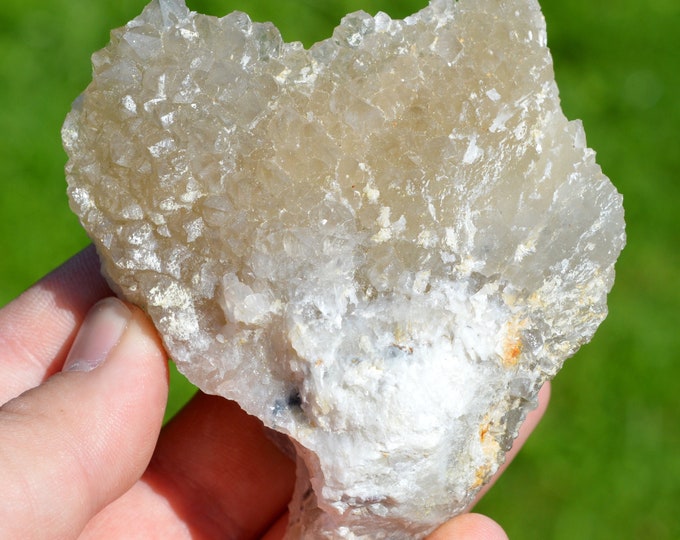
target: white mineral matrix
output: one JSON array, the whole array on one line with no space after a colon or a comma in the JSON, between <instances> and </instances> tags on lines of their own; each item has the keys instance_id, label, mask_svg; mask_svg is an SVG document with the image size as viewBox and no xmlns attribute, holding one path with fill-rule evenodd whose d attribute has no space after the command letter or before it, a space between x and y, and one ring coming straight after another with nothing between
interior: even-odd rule
<instances>
[{"instance_id":1,"label":"white mineral matrix","mask_svg":"<svg viewBox=\"0 0 680 540\"><path fill-rule=\"evenodd\" d=\"M93 56L94 80L77 100L63 127L70 203L98 249L106 276L119 294L143 307L152 317L178 367L202 390L232 399L271 428L292 437L298 452L298 483L292 504L288 539L418 539L467 506L499 466L542 385L591 336L606 315L606 296L614 280L614 263L625 242L622 199L597 165L580 123L567 121L560 108L543 18L536 0L438 0L403 21L359 12L346 16L330 38L306 50L300 43L284 43L274 25L254 23L242 12L218 18L191 13L182 0L153 0L137 18L111 34L111 44Z\"/></svg>"}]
</instances>

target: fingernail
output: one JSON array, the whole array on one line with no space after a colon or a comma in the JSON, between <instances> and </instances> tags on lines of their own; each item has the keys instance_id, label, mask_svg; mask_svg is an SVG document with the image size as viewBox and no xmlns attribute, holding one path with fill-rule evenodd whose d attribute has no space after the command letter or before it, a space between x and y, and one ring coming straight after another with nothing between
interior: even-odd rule
<instances>
[{"instance_id":1,"label":"fingernail","mask_svg":"<svg viewBox=\"0 0 680 540\"><path fill-rule=\"evenodd\" d=\"M104 362L110 353L120 340L132 316L132 311L121 301L113 297L102 300L93 306L87 315L75 339L64 365L63 371L78 371L85 372L93 370Z\"/></svg>"}]
</instances>

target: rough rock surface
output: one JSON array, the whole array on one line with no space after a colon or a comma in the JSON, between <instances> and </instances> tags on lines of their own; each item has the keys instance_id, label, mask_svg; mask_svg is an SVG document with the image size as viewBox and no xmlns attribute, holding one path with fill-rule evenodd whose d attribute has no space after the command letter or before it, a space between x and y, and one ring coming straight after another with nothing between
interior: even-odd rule
<instances>
[{"instance_id":1,"label":"rough rock surface","mask_svg":"<svg viewBox=\"0 0 680 540\"><path fill-rule=\"evenodd\" d=\"M288 538L419 538L465 507L498 467L541 386L592 335L606 314L606 295L613 283L613 265L625 242L622 199L596 164L579 122L568 122L560 109L543 18L536 0L437 0L404 21L359 12L346 16L331 38L306 50L298 43L284 43L274 25L254 23L242 12L219 19L190 12L182 0L154 0L139 17L111 34L111 44L93 56L94 80L75 104L63 127L70 200L101 255L104 272L120 294L148 310L181 371L203 390L235 400L270 427L293 437L299 454L299 477Z\"/></svg>"}]
</instances>

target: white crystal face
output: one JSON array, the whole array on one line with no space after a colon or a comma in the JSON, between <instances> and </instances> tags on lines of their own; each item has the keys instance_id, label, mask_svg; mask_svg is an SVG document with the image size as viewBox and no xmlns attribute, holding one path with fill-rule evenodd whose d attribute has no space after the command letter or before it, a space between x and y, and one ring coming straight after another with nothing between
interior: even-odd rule
<instances>
[{"instance_id":1,"label":"white crystal face","mask_svg":"<svg viewBox=\"0 0 680 540\"><path fill-rule=\"evenodd\" d=\"M245 410L297 441L299 481L291 508L290 538L419 538L465 507L500 465L541 385L592 335L606 314L606 295L613 283L613 265L625 241L622 199L596 164L580 123L567 121L560 109L542 15L535 0L437 0L404 21L358 13L348 15L330 38L306 50L298 43L284 43L274 25L254 23L242 12L219 19L190 12L181 0L156 0L124 28L113 31L110 45L93 56L94 80L75 104L63 127L71 205L98 248L105 273L119 294L143 307L152 317L178 367L203 390L237 400Z\"/></svg>"}]
</instances>

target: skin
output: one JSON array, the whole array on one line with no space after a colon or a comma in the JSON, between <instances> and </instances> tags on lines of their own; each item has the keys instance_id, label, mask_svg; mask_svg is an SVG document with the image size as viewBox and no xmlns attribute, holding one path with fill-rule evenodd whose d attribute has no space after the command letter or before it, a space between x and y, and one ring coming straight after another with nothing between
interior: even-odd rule
<instances>
[{"instance_id":1,"label":"skin","mask_svg":"<svg viewBox=\"0 0 680 540\"><path fill-rule=\"evenodd\" d=\"M168 392L167 356L149 319L139 309L110 298L113 294L100 276L95 252L90 246L0 310L0 459L0 472L4 494L0 508L0 537L9 539L72 538L168 538L177 539L248 538L281 539L286 526L286 507L292 493L295 474L293 463L272 444L259 420L244 413L234 402L200 393L162 430L161 425ZM508 538L500 526L485 516L468 512L447 522L429 536L430 540L492 540ZM508 458L509 463L543 415L550 394L547 385L541 392L539 406L528 418ZM101 363L96 368L81 361L94 354Z\"/></svg>"}]
</instances>

